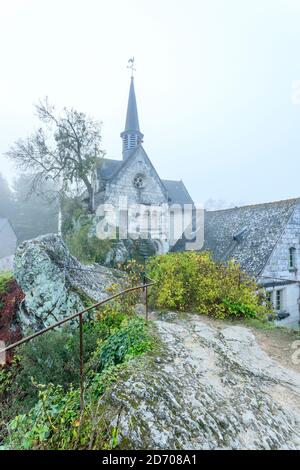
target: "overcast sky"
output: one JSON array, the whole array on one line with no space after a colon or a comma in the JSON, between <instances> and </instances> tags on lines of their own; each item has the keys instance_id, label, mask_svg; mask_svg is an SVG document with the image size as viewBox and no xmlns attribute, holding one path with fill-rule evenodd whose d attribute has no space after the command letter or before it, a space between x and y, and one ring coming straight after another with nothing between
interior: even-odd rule
<instances>
[{"instance_id":1,"label":"overcast sky","mask_svg":"<svg viewBox=\"0 0 300 470\"><path fill-rule=\"evenodd\" d=\"M2 155L13 141L30 133L37 125L33 117L33 104L46 95L59 107L72 106L103 121L103 145L109 158L121 158L121 140L119 136L124 127L130 75L126 67L128 58L135 55L137 69L135 81L141 130L144 134L144 148L162 178L183 180L195 201L203 202L210 198L236 204L264 202L300 196L300 92L300 11L300 0L23 0L0 0L1 85L0 90L0 171L12 180L15 171Z\"/></svg>"}]
</instances>

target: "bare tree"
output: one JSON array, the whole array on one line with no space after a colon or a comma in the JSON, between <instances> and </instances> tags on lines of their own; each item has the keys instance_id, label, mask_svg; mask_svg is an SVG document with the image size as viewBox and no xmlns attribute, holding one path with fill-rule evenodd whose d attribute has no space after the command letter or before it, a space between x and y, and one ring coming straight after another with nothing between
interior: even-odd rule
<instances>
[{"instance_id":1,"label":"bare tree","mask_svg":"<svg viewBox=\"0 0 300 470\"><path fill-rule=\"evenodd\" d=\"M54 106L50 105L47 98L35 105L37 116L44 126L25 139L21 139L15 142L6 155L23 171L31 173L32 177L31 191L39 191L45 180L53 180L58 188L60 195L70 194L74 188L85 188L87 193L88 207L90 211L94 211L94 180L96 168L105 153L101 148L101 125L83 113L72 109L64 108L61 115L56 113Z\"/></svg>"}]
</instances>

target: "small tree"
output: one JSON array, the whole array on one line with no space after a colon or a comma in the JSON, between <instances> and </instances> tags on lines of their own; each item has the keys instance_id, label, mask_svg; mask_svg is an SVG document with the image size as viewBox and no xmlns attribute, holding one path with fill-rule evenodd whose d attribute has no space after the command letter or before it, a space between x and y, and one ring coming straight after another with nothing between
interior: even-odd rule
<instances>
[{"instance_id":1,"label":"small tree","mask_svg":"<svg viewBox=\"0 0 300 470\"><path fill-rule=\"evenodd\" d=\"M43 126L26 139L19 139L6 154L20 169L33 175L31 189L34 193L47 180L53 180L58 186L60 195L70 193L75 187L77 192L82 188L86 188L89 211L94 211L94 179L96 166L104 155L101 145L101 125L83 113L72 109L64 108L61 116L56 113L54 106L50 105L47 98L35 106L37 115Z\"/></svg>"}]
</instances>

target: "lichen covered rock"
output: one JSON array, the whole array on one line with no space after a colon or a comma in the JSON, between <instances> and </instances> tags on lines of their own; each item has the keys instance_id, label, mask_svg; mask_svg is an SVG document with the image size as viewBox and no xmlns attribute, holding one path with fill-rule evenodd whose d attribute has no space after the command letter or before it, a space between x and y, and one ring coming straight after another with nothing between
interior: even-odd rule
<instances>
[{"instance_id":1,"label":"lichen covered rock","mask_svg":"<svg viewBox=\"0 0 300 470\"><path fill-rule=\"evenodd\" d=\"M123 264L128 261L130 257L130 253L128 248L123 240L119 240L118 242L114 244L108 252L106 256L105 263L106 266L115 266L119 264Z\"/></svg>"},{"instance_id":2,"label":"lichen covered rock","mask_svg":"<svg viewBox=\"0 0 300 470\"><path fill-rule=\"evenodd\" d=\"M117 271L98 265L87 266L83 265L75 258L71 256L65 244L60 236L53 234L49 234L22 243L18 248L15 256L14 269L14 275L17 281L25 295L25 299L19 312L19 321L24 331L28 327L34 331L48 326L84 308L84 299L99 301L105 299L108 295L107 289L113 284L120 282L122 275Z\"/></svg>"},{"instance_id":3,"label":"lichen covered rock","mask_svg":"<svg viewBox=\"0 0 300 470\"><path fill-rule=\"evenodd\" d=\"M124 449L300 449L300 375L281 366L267 355L258 345L252 333L246 328L235 326L226 327L220 331L206 325L199 316L189 315L183 318L176 317L168 321L155 321L157 333L162 344L161 350L139 364L134 364L104 398L102 404L108 427L118 427L119 448Z\"/></svg>"}]
</instances>

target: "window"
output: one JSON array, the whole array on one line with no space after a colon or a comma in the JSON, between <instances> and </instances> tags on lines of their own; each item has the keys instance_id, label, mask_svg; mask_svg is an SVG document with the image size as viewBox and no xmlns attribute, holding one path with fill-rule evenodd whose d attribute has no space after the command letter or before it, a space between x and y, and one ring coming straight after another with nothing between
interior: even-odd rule
<instances>
[{"instance_id":1,"label":"window","mask_svg":"<svg viewBox=\"0 0 300 470\"><path fill-rule=\"evenodd\" d=\"M150 234L152 229L151 224L151 212L149 211L147 211L147 225L149 233L150 236Z\"/></svg>"},{"instance_id":2,"label":"window","mask_svg":"<svg viewBox=\"0 0 300 470\"><path fill-rule=\"evenodd\" d=\"M144 184L144 176L140 174L139 174L135 176L133 183L136 188L139 189L143 188Z\"/></svg>"},{"instance_id":3,"label":"window","mask_svg":"<svg viewBox=\"0 0 300 470\"><path fill-rule=\"evenodd\" d=\"M266 298L267 302L271 304L272 306L273 302L273 292L271 291L267 291L266 294Z\"/></svg>"},{"instance_id":4,"label":"window","mask_svg":"<svg viewBox=\"0 0 300 470\"><path fill-rule=\"evenodd\" d=\"M282 310L282 295L283 291L281 290L276 290L276 310L278 311Z\"/></svg>"},{"instance_id":5,"label":"window","mask_svg":"<svg viewBox=\"0 0 300 470\"><path fill-rule=\"evenodd\" d=\"M292 248L289 248L289 269L294 269L296 265L296 249L294 247L290 247Z\"/></svg>"}]
</instances>

